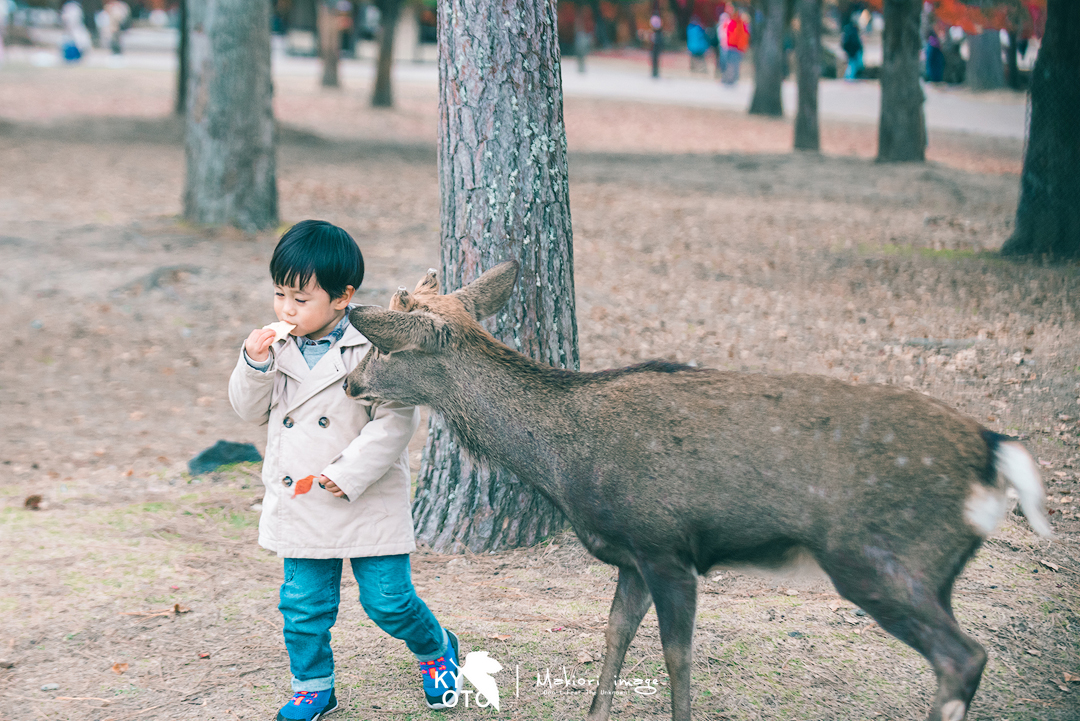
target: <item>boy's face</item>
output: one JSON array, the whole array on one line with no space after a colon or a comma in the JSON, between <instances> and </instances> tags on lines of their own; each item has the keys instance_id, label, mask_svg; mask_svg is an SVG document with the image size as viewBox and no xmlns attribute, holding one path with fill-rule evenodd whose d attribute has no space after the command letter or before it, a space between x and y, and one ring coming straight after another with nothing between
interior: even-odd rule
<instances>
[{"instance_id":1,"label":"boy's face","mask_svg":"<svg viewBox=\"0 0 1080 721\"><path fill-rule=\"evenodd\" d=\"M274 311L278 319L296 325L290 334L296 336L307 336L313 339L318 339L328 334L342 317L354 293L354 288L350 285L340 298L331 299L326 291L319 286L313 276L301 290L293 286L275 285Z\"/></svg>"}]
</instances>

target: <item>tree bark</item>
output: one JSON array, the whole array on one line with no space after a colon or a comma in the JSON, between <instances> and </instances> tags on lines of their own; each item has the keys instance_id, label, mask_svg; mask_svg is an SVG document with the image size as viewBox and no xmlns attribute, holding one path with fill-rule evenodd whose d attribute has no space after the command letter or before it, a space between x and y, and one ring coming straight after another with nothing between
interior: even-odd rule
<instances>
[{"instance_id":1,"label":"tree bark","mask_svg":"<svg viewBox=\"0 0 1080 721\"><path fill-rule=\"evenodd\" d=\"M772 116L782 116L783 44L784 18L784 0L764 0L764 18L759 37L752 50L753 54L755 77L755 87L749 113Z\"/></svg>"},{"instance_id":2,"label":"tree bark","mask_svg":"<svg viewBox=\"0 0 1080 721\"><path fill-rule=\"evenodd\" d=\"M400 12L401 0L379 0L378 5L380 13L379 52L377 64L377 70L376 81L371 104L376 107L393 107L391 71L393 63L393 47L395 31Z\"/></svg>"},{"instance_id":3,"label":"tree bark","mask_svg":"<svg viewBox=\"0 0 1080 721\"><path fill-rule=\"evenodd\" d=\"M317 5L317 24L320 55L323 67L323 71L321 83L323 87L340 87L339 76L339 70L341 45L338 10L325 0L318 0Z\"/></svg>"},{"instance_id":4,"label":"tree bark","mask_svg":"<svg viewBox=\"0 0 1080 721\"><path fill-rule=\"evenodd\" d=\"M967 82L973 90L981 91L999 89L1005 87L1004 66L1002 62L1002 49L999 31L990 29L968 38L970 55L967 72Z\"/></svg>"},{"instance_id":5,"label":"tree bark","mask_svg":"<svg viewBox=\"0 0 1080 721\"><path fill-rule=\"evenodd\" d=\"M881 107L879 123L879 148L877 160L881 162L925 161L926 131L923 105L925 97L920 84L920 57L921 41L919 35L921 0L884 0L883 63L881 73Z\"/></svg>"},{"instance_id":6,"label":"tree bark","mask_svg":"<svg viewBox=\"0 0 1080 721\"><path fill-rule=\"evenodd\" d=\"M174 111L176 115L183 116L186 111L189 68L188 47L187 0L179 0L178 8L179 12L178 65L176 101Z\"/></svg>"},{"instance_id":7,"label":"tree bark","mask_svg":"<svg viewBox=\"0 0 1080 721\"><path fill-rule=\"evenodd\" d=\"M188 0L189 65L185 143L187 169L184 196L184 216L197 224L231 224L250 231L274 227L278 221L270 49L270 6L265 0Z\"/></svg>"},{"instance_id":8,"label":"tree bark","mask_svg":"<svg viewBox=\"0 0 1080 721\"><path fill-rule=\"evenodd\" d=\"M547 364L575 369L579 366L573 278L573 257L559 51L554 0L449 0L438 7L440 96L439 157L443 293L459 288L498 262L516 258L523 267L509 305L486 323L494 336L521 352ZM565 526L565 518L548 500L504 470L480 464L463 453L441 420L433 415L420 471L413 513L418 537L439 552L481 551L533 544Z\"/></svg>"},{"instance_id":9,"label":"tree bark","mask_svg":"<svg viewBox=\"0 0 1080 721\"><path fill-rule=\"evenodd\" d=\"M1076 72L1080 65L1080 4L1072 0L1049 0L1047 4L1046 29L1031 77L1029 130L1021 178L1021 188L1014 233L1000 251L1005 255L1045 255L1060 259L1080 258L1080 162L1080 133L1075 122L1080 115L1080 85Z\"/></svg>"},{"instance_id":10,"label":"tree bark","mask_svg":"<svg viewBox=\"0 0 1080 721\"><path fill-rule=\"evenodd\" d=\"M796 42L796 47L798 70L798 109L795 122L794 141L795 149L814 151L819 151L820 139L818 120L818 88L821 71L820 47L821 29L821 0L798 0L799 33Z\"/></svg>"}]
</instances>

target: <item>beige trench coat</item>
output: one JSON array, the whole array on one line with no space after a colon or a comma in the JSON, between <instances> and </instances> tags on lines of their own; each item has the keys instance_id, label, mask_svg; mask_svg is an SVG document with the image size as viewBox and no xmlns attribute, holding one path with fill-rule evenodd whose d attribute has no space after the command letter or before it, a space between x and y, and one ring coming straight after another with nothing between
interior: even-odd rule
<instances>
[{"instance_id":1,"label":"beige trench coat","mask_svg":"<svg viewBox=\"0 0 1080 721\"><path fill-rule=\"evenodd\" d=\"M420 421L417 408L394 403L366 405L346 397L342 381L373 346L351 325L341 339L310 370L292 336L271 345L272 364L264 373L249 366L242 351L230 379L229 394L233 408L245 421L269 425L262 472L265 492L259 528L259 544L281 556L296 558L345 558L410 553L415 547L409 497L411 476L406 448ZM309 493L294 496L296 482L308 475L326 475L345 492L347 498L337 498L314 482Z\"/></svg>"}]
</instances>

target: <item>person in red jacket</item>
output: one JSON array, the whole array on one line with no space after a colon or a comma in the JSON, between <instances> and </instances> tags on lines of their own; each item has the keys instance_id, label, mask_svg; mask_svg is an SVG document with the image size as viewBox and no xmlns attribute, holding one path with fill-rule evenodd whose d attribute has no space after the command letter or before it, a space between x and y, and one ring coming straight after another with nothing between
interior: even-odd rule
<instances>
[{"instance_id":1,"label":"person in red jacket","mask_svg":"<svg viewBox=\"0 0 1080 721\"><path fill-rule=\"evenodd\" d=\"M749 28L743 15L734 8L729 6L730 19L726 24L725 32L726 44L724 71L721 81L726 85L732 86L738 81L741 60L748 48L750 39Z\"/></svg>"}]
</instances>

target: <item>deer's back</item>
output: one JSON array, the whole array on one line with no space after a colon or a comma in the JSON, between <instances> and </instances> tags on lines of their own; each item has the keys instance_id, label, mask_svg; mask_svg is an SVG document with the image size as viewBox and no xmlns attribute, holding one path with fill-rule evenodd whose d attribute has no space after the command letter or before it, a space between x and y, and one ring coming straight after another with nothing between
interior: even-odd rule
<instances>
[{"instance_id":1,"label":"deer's back","mask_svg":"<svg viewBox=\"0 0 1080 721\"><path fill-rule=\"evenodd\" d=\"M589 441L581 457L564 465L572 497L569 506L570 519L614 540L687 546L687 552L703 556L753 554L787 545L809 546L852 543L876 534L890 543L932 546L953 532L971 485L993 483L990 455L978 423L921 394L886 386L854 386L823 377L804 375L772 376L709 371L628 374L580 390L572 406Z\"/></svg>"}]
</instances>

